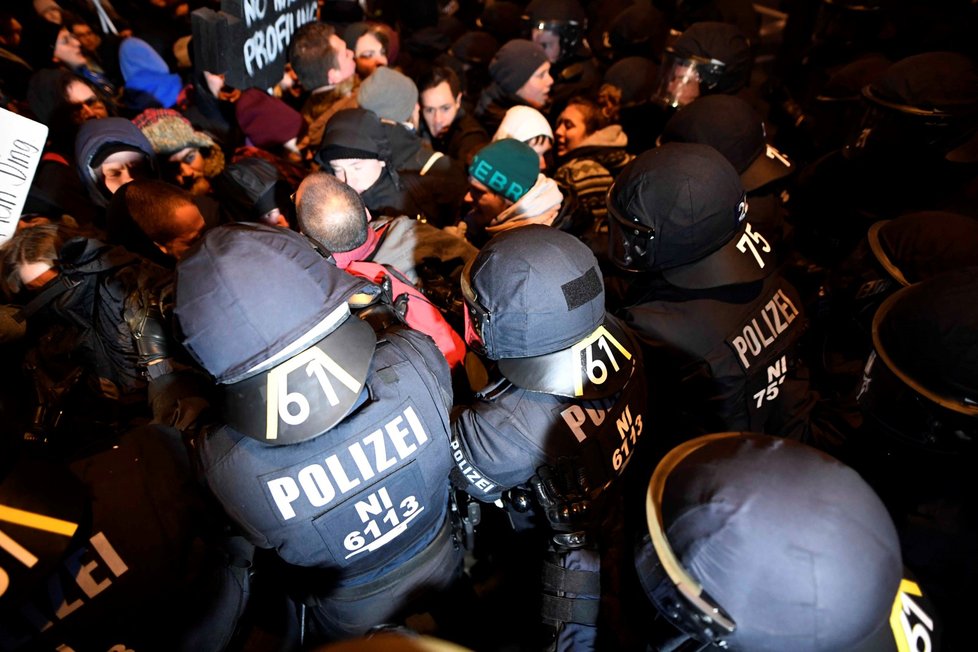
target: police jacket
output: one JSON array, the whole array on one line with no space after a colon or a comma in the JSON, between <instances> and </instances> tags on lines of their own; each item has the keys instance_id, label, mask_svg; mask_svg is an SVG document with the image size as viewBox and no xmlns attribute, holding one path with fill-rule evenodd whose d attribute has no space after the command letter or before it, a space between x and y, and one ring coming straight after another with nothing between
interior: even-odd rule
<instances>
[{"instance_id":1,"label":"police jacket","mask_svg":"<svg viewBox=\"0 0 978 652\"><path fill-rule=\"evenodd\" d=\"M636 361L631 376L621 390L607 398L583 400L522 389L504 379L477 395L477 401L453 414L452 446L456 467L452 476L476 499L487 502L498 499L505 490L524 484L544 465L555 467L568 463L587 474L587 481L594 493L614 482L624 471L649 422L646 384L642 369L638 340L626 329L620 329L626 340L619 343ZM615 344L610 343L619 359L622 354Z\"/></svg>"},{"instance_id":2,"label":"police jacket","mask_svg":"<svg viewBox=\"0 0 978 652\"><path fill-rule=\"evenodd\" d=\"M207 436L200 444L200 458L208 485L229 514L256 546L275 549L283 560L294 565L338 570L341 585L361 584L393 570L430 544L446 521L449 495L450 456L448 410L453 400L447 363L429 338L412 330L385 331L380 337L358 403L342 422L317 437L285 446L268 446L225 425ZM305 374L305 365L292 372Z\"/></svg>"},{"instance_id":3,"label":"police jacket","mask_svg":"<svg viewBox=\"0 0 978 652\"><path fill-rule=\"evenodd\" d=\"M114 446L72 462L70 467L21 457L15 470L0 482L1 501L8 510L2 530L34 558L34 565L6 554L1 567L9 581L0 594L0 650L171 650L218 651L227 647L246 602L250 546L238 538L237 545L227 546L218 519L206 506L178 431L157 426L143 426L124 435Z\"/></svg>"},{"instance_id":4,"label":"police jacket","mask_svg":"<svg viewBox=\"0 0 978 652\"><path fill-rule=\"evenodd\" d=\"M624 310L625 321L634 329L646 346L646 367L653 376L654 385L680 403L666 406L671 410L682 409L699 428L708 432L742 430L782 435L797 434L810 406L807 382L794 380L796 345L805 327L801 301L795 288L776 273L758 282L696 291L669 287Z\"/></svg>"}]
</instances>

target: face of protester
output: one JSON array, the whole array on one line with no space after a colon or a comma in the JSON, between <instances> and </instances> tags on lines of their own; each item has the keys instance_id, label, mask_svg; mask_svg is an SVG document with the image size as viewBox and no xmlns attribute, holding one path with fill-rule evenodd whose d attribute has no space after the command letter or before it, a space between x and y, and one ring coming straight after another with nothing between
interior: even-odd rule
<instances>
[{"instance_id":1,"label":"face of protester","mask_svg":"<svg viewBox=\"0 0 978 652\"><path fill-rule=\"evenodd\" d=\"M77 125L89 120L108 118L108 112L106 106L86 83L77 80L71 82L66 89L66 99L73 108L72 119Z\"/></svg>"},{"instance_id":2,"label":"face of protester","mask_svg":"<svg viewBox=\"0 0 978 652\"><path fill-rule=\"evenodd\" d=\"M371 74L378 66L388 66L388 60L384 46L372 32L368 32L359 37L355 45L354 51L356 62L356 70L361 78L365 78Z\"/></svg>"},{"instance_id":3,"label":"face of protester","mask_svg":"<svg viewBox=\"0 0 978 652\"><path fill-rule=\"evenodd\" d=\"M141 153L133 151L120 151L112 154L103 161L100 167L100 171L105 187L113 194L124 185L137 178L143 178L147 176L147 165L146 157Z\"/></svg>"},{"instance_id":4,"label":"face of protester","mask_svg":"<svg viewBox=\"0 0 978 652\"><path fill-rule=\"evenodd\" d=\"M175 164L176 168L176 172L175 179L178 185L187 188L194 187L199 180L204 180L204 169L205 165L204 156L198 148L192 147L188 147L172 154L168 159L171 164Z\"/></svg>"},{"instance_id":5,"label":"face of protester","mask_svg":"<svg viewBox=\"0 0 978 652\"><path fill-rule=\"evenodd\" d=\"M63 63L71 69L76 69L87 64L87 60L81 50L81 45L78 40L68 29L62 28L58 34L53 54L53 61Z\"/></svg>"},{"instance_id":6,"label":"face of protester","mask_svg":"<svg viewBox=\"0 0 978 652\"><path fill-rule=\"evenodd\" d=\"M529 105L534 108L540 109L544 107L549 100L550 91L553 84L553 80L549 73L551 65L549 62L544 62L533 74L515 94L522 99Z\"/></svg>"},{"instance_id":7,"label":"face of protester","mask_svg":"<svg viewBox=\"0 0 978 652\"><path fill-rule=\"evenodd\" d=\"M342 38L334 34L330 36L330 45L337 54L337 67L329 70L327 74L327 79L331 85L338 84L352 77L356 70L356 64L354 54L346 45Z\"/></svg>"},{"instance_id":8,"label":"face of protester","mask_svg":"<svg viewBox=\"0 0 978 652\"><path fill-rule=\"evenodd\" d=\"M272 226L276 226L284 228L289 228L289 224L287 219L281 212L279 208L274 208L263 215L258 219L261 223ZM298 202L298 194L297 193L296 198Z\"/></svg>"},{"instance_id":9,"label":"face of protester","mask_svg":"<svg viewBox=\"0 0 978 652\"><path fill-rule=\"evenodd\" d=\"M557 155L562 156L579 146L587 136L585 122L585 116L577 105L572 104L567 106L558 118L555 133Z\"/></svg>"},{"instance_id":10,"label":"face of protester","mask_svg":"<svg viewBox=\"0 0 978 652\"><path fill-rule=\"evenodd\" d=\"M470 202L478 213L483 224L487 224L507 208L513 203L488 189L486 186L470 176L469 181L469 190L465 198L466 201Z\"/></svg>"},{"instance_id":11,"label":"face of protester","mask_svg":"<svg viewBox=\"0 0 978 652\"><path fill-rule=\"evenodd\" d=\"M534 28L531 34L531 39L542 47L547 57L551 63L556 63L561 55L560 39L558 35L552 31Z\"/></svg>"},{"instance_id":12,"label":"face of protester","mask_svg":"<svg viewBox=\"0 0 978 652\"><path fill-rule=\"evenodd\" d=\"M336 159L329 162L334 175L354 189L358 193L363 193L376 183L382 173L386 163L377 159Z\"/></svg>"},{"instance_id":13,"label":"face of protester","mask_svg":"<svg viewBox=\"0 0 978 652\"><path fill-rule=\"evenodd\" d=\"M166 243L156 243L160 250L180 261L194 243L198 240L205 230L205 222L202 215L196 205L191 202L180 206L173 214L173 220L180 233L177 237Z\"/></svg>"},{"instance_id":14,"label":"face of protester","mask_svg":"<svg viewBox=\"0 0 978 652\"><path fill-rule=\"evenodd\" d=\"M101 37L92 30L87 24L80 23L72 26L72 33L77 38L84 49L90 52L96 51L101 44Z\"/></svg>"},{"instance_id":15,"label":"face of protester","mask_svg":"<svg viewBox=\"0 0 978 652\"><path fill-rule=\"evenodd\" d=\"M446 80L441 83L420 93L420 102L422 109L422 115L431 134L437 137L441 137L449 130L457 115L461 102L461 92L453 98L450 86Z\"/></svg>"}]
</instances>

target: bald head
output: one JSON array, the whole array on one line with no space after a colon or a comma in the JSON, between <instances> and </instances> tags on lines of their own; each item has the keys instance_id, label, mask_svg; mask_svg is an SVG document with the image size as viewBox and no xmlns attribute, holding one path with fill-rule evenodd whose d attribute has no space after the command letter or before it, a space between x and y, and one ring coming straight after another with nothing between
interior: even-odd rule
<instances>
[{"instance_id":1,"label":"bald head","mask_svg":"<svg viewBox=\"0 0 978 652\"><path fill-rule=\"evenodd\" d=\"M331 174L321 172L308 175L300 185L296 194L296 203L297 217L300 231L316 240L330 251L340 253L352 250L362 245L367 240L367 213L361 198L355 190Z\"/></svg>"}]
</instances>

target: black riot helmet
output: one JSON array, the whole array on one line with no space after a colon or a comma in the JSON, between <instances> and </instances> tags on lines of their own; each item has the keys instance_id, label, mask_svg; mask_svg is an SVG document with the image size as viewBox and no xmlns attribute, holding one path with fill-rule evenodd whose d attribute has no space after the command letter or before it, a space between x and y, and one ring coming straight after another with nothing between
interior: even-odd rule
<instances>
[{"instance_id":1,"label":"black riot helmet","mask_svg":"<svg viewBox=\"0 0 978 652\"><path fill-rule=\"evenodd\" d=\"M808 56L821 65L828 66L846 62L862 51L869 51L878 45L889 7L889 0L820 0L811 37L811 50Z\"/></svg>"},{"instance_id":2,"label":"black riot helmet","mask_svg":"<svg viewBox=\"0 0 978 652\"><path fill-rule=\"evenodd\" d=\"M870 425L889 437L900 447L937 452L974 452L978 433L978 302L978 268L972 267L936 276L897 291L882 304L874 316L872 334L874 351L866 365L863 382L858 398L860 406Z\"/></svg>"},{"instance_id":3,"label":"black riot helmet","mask_svg":"<svg viewBox=\"0 0 978 652\"><path fill-rule=\"evenodd\" d=\"M795 441L760 434L731 432L702 436L677 446L658 463L649 484L645 509L649 534L638 547L635 566L646 594L664 617L688 637L735 652L896 651L900 623L890 624L890 614L905 588L900 547L896 529L882 501L858 474L830 456Z\"/></svg>"},{"instance_id":4,"label":"black riot helmet","mask_svg":"<svg viewBox=\"0 0 978 652\"><path fill-rule=\"evenodd\" d=\"M489 241L463 270L461 284L466 304L466 341L474 348L498 363L501 373L516 386L534 391L577 398L601 398L615 393L625 385L636 363L635 352L627 349L628 340L615 320L608 318L604 308L604 286L598 263L590 249L576 237L548 226L530 225L503 232Z\"/></svg>"},{"instance_id":5,"label":"black riot helmet","mask_svg":"<svg viewBox=\"0 0 978 652\"><path fill-rule=\"evenodd\" d=\"M718 93L733 94L748 85L753 59L750 40L737 26L724 23L705 21L692 24L665 51L659 71L659 84L653 99L663 105L673 107L685 106L699 96Z\"/></svg>"},{"instance_id":6,"label":"black riot helmet","mask_svg":"<svg viewBox=\"0 0 978 652\"><path fill-rule=\"evenodd\" d=\"M952 162L973 162L978 160L978 144L975 139L978 128L978 65L966 56L951 52L931 52L908 57L893 64L873 82L861 89L866 108L857 130L852 134L842 153L850 159L869 154L878 160L902 161L921 157L924 163L942 158Z\"/></svg>"},{"instance_id":7,"label":"black riot helmet","mask_svg":"<svg viewBox=\"0 0 978 652\"><path fill-rule=\"evenodd\" d=\"M534 41L533 35L535 31L550 32L559 38L560 51L556 59L551 62L556 63L572 58L580 52L583 46L586 50L584 39L587 28L587 17L585 11L576 0L534 0L527 6L523 17L529 33L527 37Z\"/></svg>"},{"instance_id":8,"label":"black riot helmet","mask_svg":"<svg viewBox=\"0 0 978 652\"><path fill-rule=\"evenodd\" d=\"M347 301L363 289L365 282L343 272L327 259L304 236L286 229L252 223L237 223L209 230L177 266L175 317L184 347L224 389L224 419L236 430L269 445L287 445L316 437L341 421L362 399L365 381L377 341L371 326L351 315Z\"/></svg>"},{"instance_id":9,"label":"black riot helmet","mask_svg":"<svg viewBox=\"0 0 978 652\"><path fill-rule=\"evenodd\" d=\"M763 235L753 230L747 220L747 201L740 177L730 162L713 147L696 143L666 143L639 156L623 170L609 192L607 200L610 237L610 257L617 266L628 271L661 272L667 281L679 287L698 289L755 281L766 277L772 270L772 248Z\"/></svg>"}]
</instances>

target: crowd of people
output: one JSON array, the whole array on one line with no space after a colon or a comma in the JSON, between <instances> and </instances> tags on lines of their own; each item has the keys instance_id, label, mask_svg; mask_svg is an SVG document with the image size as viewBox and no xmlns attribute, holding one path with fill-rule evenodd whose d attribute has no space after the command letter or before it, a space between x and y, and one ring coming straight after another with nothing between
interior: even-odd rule
<instances>
[{"instance_id":1,"label":"crowd of people","mask_svg":"<svg viewBox=\"0 0 978 652\"><path fill-rule=\"evenodd\" d=\"M0 650L253 650L346 649L859 651L966 650L978 528L971 474L978 428L978 10L973 2L572 0L363 2L320 0L314 21L296 27L273 88L239 87L194 57L193 11L222 7L205 0L33 0L0 7L0 102L5 110L44 124L49 133L21 215L0 248L0 410Z\"/></svg>"}]
</instances>

